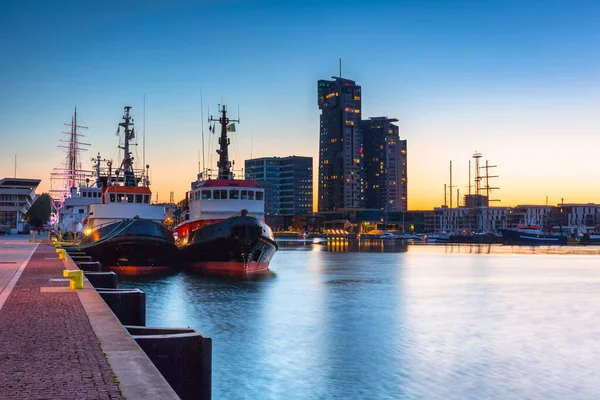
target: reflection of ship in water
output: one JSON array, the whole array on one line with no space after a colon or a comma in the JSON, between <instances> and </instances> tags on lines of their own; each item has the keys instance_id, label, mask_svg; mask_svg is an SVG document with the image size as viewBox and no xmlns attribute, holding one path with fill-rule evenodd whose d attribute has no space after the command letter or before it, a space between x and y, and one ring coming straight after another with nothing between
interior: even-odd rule
<instances>
[{"instance_id":1,"label":"reflection of ship in water","mask_svg":"<svg viewBox=\"0 0 600 400\"><path fill-rule=\"evenodd\" d=\"M399 240L392 241L380 239L365 240L361 240L353 238L339 238L328 238L325 249L330 252L350 252L397 253L406 252L408 249L408 242Z\"/></svg>"}]
</instances>

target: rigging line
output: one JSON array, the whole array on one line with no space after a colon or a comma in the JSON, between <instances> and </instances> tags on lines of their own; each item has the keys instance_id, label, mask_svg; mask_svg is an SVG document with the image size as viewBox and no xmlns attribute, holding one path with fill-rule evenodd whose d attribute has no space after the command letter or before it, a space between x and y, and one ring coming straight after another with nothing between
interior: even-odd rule
<instances>
[{"instance_id":1,"label":"rigging line","mask_svg":"<svg viewBox=\"0 0 600 400\"><path fill-rule=\"evenodd\" d=\"M206 169L205 159L204 154L205 154L204 141L204 126L203 105L203 94L201 89L201 137L202 143L201 147L202 151L202 164L201 169L199 173Z\"/></svg>"},{"instance_id":2,"label":"rigging line","mask_svg":"<svg viewBox=\"0 0 600 400\"><path fill-rule=\"evenodd\" d=\"M213 138L215 134L215 127L214 129L215 124L213 122L213 126L212 133L209 137L208 153L209 155L209 164L211 167L213 166L212 161L213 153L212 155ZM209 106L207 106L207 110L209 115L210 115Z\"/></svg>"},{"instance_id":3,"label":"rigging line","mask_svg":"<svg viewBox=\"0 0 600 400\"><path fill-rule=\"evenodd\" d=\"M144 177L145 177L145 181L147 182L149 177L145 176L146 168L146 149L145 145L146 141L146 133L145 129L146 125L146 96L144 93L143 104L143 163L142 168ZM145 183L144 181L144 185L145 187Z\"/></svg>"}]
</instances>

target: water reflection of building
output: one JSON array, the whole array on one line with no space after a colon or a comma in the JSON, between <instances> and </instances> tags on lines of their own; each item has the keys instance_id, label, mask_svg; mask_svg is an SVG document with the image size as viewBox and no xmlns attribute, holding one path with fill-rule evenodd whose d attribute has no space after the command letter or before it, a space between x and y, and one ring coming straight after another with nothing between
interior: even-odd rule
<instances>
[{"instance_id":1,"label":"water reflection of building","mask_svg":"<svg viewBox=\"0 0 600 400\"><path fill-rule=\"evenodd\" d=\"M37 197L35 191L40 182L40 179L8 178L0 179L0 229L6 230L11 233L17 233L25 231L25 225L22 218L32 205Z\"/></svg>"}]
</instances>

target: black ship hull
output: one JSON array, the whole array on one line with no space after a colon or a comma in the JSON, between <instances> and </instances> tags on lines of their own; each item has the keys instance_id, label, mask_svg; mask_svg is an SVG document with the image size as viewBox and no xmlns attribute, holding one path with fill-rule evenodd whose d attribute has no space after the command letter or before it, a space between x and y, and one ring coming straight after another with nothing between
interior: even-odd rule
<instances>
[{"instance_id":1,"label":"black ship hull","mask_svg":"<svg viewBox=\"0 0 600 400\"><path fill-rule=\"evenodd\" d=\"M128 219L108 224L85 236L76 248L90 256L96 261L100 262L104 267L123 275L139 275L152 274L166 271L178 264L178 253L172 233L162 225L151 220L141 219Z\"/></svg>"},{"instance_id":2,"label":"black ship hull","mask_svg":"<svg viewBox=\"0 0 600 400\"><path fill-rule=\"evenodd\" d=\"M566 235L540 234L523 232L518 230L510 229L500 229L503 239L503 244L530 245L566 245L568 239Z\"/></svg>"},{"instance_id":3,"label":"black ship hull","mask_svg":"<svg viewBox=\"0 0 600 400\"><path fill-rule=\"evenodd\" d=\"M182 239L179 244L180 255L183 265L186 269L208 272L232 274L253 274L267 271L270 262L278 247L274 239L271 229L263 222L254 217L246 216L237 216L215 223L206 225L192 233L187 237Z\"/></svg>"}]
</instances>

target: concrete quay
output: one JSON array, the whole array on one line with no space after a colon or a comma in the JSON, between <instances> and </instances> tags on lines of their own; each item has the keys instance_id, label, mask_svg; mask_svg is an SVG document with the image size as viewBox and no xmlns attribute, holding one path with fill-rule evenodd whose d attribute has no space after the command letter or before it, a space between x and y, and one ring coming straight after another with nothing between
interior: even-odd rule
<instances>
[{"instance_id":1,"label":"concrete quay","mask_svg":"<svg viewBox=\"0 0 600 400\"><path fill-rule=\"evenodd\" d=\"M179 399L176 394L143 351L132 338L88 281L84 280L84 289L70 290L68 279L63 278L63 269L78 269L70 259L64 261L59 259L54 247L47 241L32 244L27 236L0 236L0 399L155 399Z\"/></svg>"}]
</instances>

